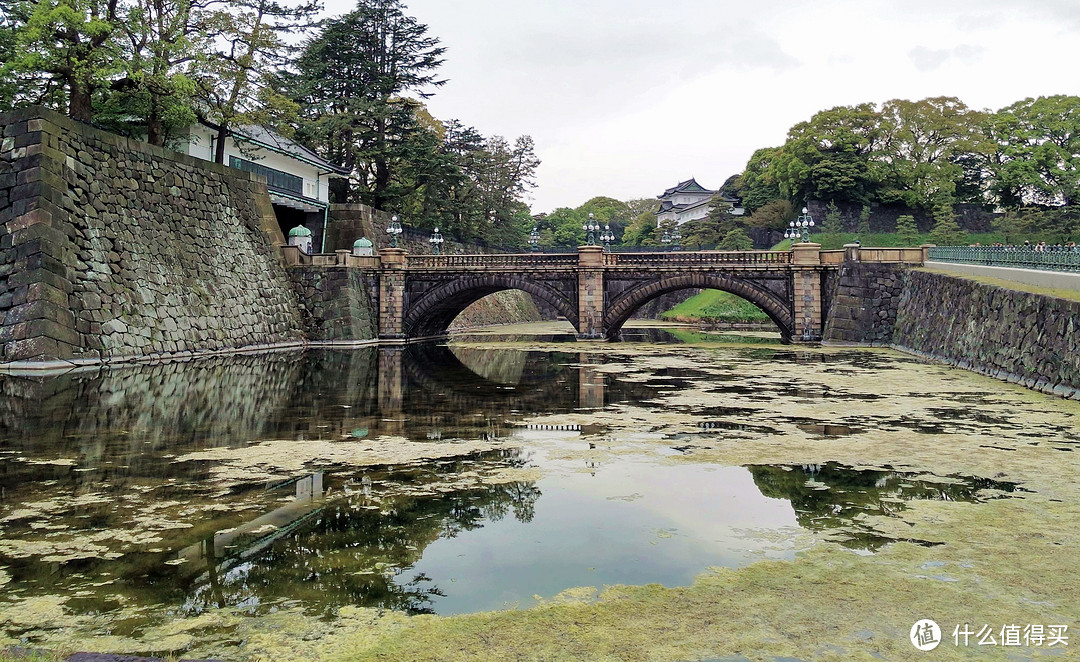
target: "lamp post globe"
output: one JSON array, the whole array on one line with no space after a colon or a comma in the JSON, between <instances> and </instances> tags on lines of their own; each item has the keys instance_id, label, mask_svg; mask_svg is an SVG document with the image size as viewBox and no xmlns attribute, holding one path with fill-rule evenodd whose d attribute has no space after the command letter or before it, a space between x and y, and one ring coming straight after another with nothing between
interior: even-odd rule
<instances>
[{"instance_id":1,"label":"lamp post globe","mask_svg":"<svg viewBox=\"0 0 1080 662\"><path fill-rule=\"evenodd\" d=\"M610 228L610 224L605 224L604 229L602 233L600 238L603 243L604 249L606 251L610 250L610 243L615 240L615 238Z\"/></svg>"},{"instance_id":2,"label":"lamp post globe","mask_svg":"<svg viewBox=\"0 0 1080 662\"><path fill-rule=\"evenodd\" d=\"M595 245L595 234L599 229L599 225L594 220L594 214L590 212L588 216L588 221L582 225L582 229L586 231L586 241L589 246Z\"/></svg>"},{"instance_id":3,"label":"lamp post globe","mask_svg":"<svg viewBox=\"0 0 1080 662\"><path fill-rule=\"evenodd\" d=\"M432 247L432 251L434 255L439 255L441 252L441 245L444 241L444 240L438 228L436 227L433 232L433 234L429 241Z\"/></svg>"},{"instance_id":4,"label":"lamp post globe","mask_svg":"<svg viewBox=\"0 0 1080 662\"><path fill-rule=\"evenodd\" d=\"M539 252L540 233L537 226L534 227L529 236L528 241L530 245L532 252Z\"/></svg>"},{"instance_id":5,"label":"lamp post globe","mask_svg":"<svg viewBox=\"0 0 1080 662\"><path fill-rule=\"evenodd\" d=\"M398 248L398 237L402 234L403 230L402 226L400 225L398 216L396 214L391 217L391 222L386 231L390 236L390 248Z\"/></svg>"}]
</instances>

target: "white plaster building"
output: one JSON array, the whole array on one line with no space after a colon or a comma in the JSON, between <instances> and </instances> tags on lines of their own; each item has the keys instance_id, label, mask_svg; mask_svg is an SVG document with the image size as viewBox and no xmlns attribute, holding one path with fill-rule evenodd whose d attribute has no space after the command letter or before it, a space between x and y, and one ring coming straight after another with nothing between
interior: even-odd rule
<instances>
[{"instance_id":1,"label":"white plaster building","mask_svg":"<svg viewBox=\"0 0 1080 662\"><path fill-rule=\"evenodd\" d=\"M660 201L660 206L656 213L657 217L657 225L664 221L673 221L680 226L687 222L700 219L707 216L718 191L706 189L699 184L692 178L676 185L657 197ZM740 216L743 212L742 207L734 206L739 202L735 199L723 195L722 199L733 204L731 214Z\"/></svg>"},{"instance_id":2,"label":"white plaster building","mask_svg":"<svg viewBox=\"0 0 1080 662\"><path fill-rule=\"evenodd\" d=\"M283 232L287 234L292 227L303 224L316 234L315 249L319 249L329 207L329 178L347 176L348 171L327 161L312 151L263 127L248 125L232 129L225 145L225 165L266 177L268 191ZM180 142L179 151L212 162L217 146L217 130L196 123L188 129L187 140Z\"/></svg>"}]
</instances>

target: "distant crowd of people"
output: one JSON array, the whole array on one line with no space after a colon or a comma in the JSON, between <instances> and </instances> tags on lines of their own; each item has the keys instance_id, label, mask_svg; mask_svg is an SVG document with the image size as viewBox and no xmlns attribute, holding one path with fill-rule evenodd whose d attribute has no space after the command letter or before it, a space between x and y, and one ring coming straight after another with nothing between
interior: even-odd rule
<instances>
[{"instance_id":1,"label":"distant crowd of people","mask_svg":"<svg viewBox=\"0 0 1080 662\"><path fill-rule=\"evenodd\" d=\"M1025 241L1021 244L1007 244L1003 242L996 242L985 247L999 248L1009 251L1052 252L1080 252L1080 248L1076 242L1059 243L1051 245L1044 241L1037 242ZM971 247L984 247L979 243L973 243Z\"/></svg>"}]
</instances>

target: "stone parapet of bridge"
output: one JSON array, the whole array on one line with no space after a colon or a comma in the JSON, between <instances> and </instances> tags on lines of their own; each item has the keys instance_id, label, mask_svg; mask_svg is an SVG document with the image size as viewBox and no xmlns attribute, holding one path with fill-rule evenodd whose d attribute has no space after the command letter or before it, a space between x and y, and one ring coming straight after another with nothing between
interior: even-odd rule
<instances>
[{"instance_id":1,"label":"stone parapet of bridge","mask_svg":"<svg viewBox=\"0 0 1080 662\"><path fill-rule=\"evenodd\" d=\"M836 275L845 263L856 262L920 265L926 260L926 248L866 248L852 244L841 250L821 250L818 243L800 243L785 251L673 251L649 253L609 252L598 246L583 246L573 253L411 255L400 249L384 249L374 256L354 256L344 250L322 255L305 255L293 247L284 247L283 261L290 266L362 269L378 276L378 335L383 341L403 341L444 335L450 323L466 306L487 295L504 289L520 289L555 309L574 326L580 339L616 339L624 323L640 306L665 293L686 288L717 289L738 295L762 309L777 325L785 341L810 342L821 340L829 307L828 299Z\"/></svg>"}]
</instances>

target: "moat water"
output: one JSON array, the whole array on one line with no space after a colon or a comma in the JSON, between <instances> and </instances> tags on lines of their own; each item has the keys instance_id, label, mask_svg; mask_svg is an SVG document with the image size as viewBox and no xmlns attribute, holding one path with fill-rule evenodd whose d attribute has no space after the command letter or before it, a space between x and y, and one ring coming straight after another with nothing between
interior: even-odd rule
<instances>
[{"instance_id":1,"label":"moat water","mask_svg":"<svg viewBox=\"0 0 1080 662\"><path fill-rule=\"evenodd\" d=\"M344 606L444 615L530 606L619 584L682 586L713 567L742 567L766 559L790 561L810 545L829 544L866 556L900 540L930 547L941 544L879 525L917 501L989 502L1029 495L1031 488L993 472L960 473L952 455L887 464L851 460L877 440L957 439L990 449L1018 440L1072 454L1080 441L1077 426L1016 411L1013 388L891 352L788 347L771 337L705 336L688 330L630 330L623 344L574 343L543 325L529 336L502 332L458 337L448 344L267 354L113 369L43 378L0 376L0 643L162 653L190 651L228 656L242 641L229 625L205 620L190 628L170 625L223 610L255 618L289 608L331 621Z\"/></svg>"}]
</instances>

